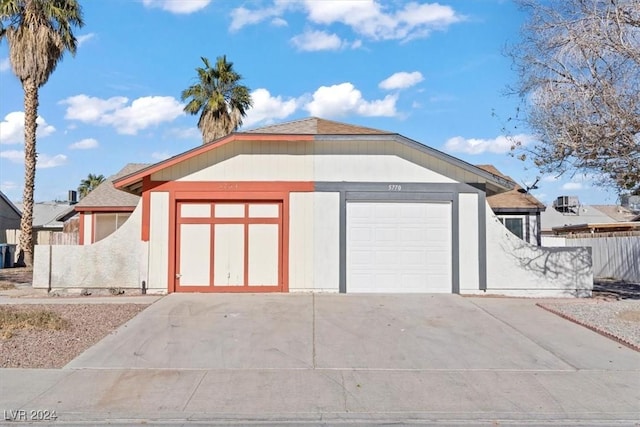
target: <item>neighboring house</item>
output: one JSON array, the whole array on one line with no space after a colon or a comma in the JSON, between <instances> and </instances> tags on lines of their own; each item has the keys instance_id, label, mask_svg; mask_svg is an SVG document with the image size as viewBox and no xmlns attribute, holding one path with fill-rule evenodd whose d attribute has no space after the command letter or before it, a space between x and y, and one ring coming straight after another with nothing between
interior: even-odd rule
<instances>
[{"instance_id":1,"label":"neighboring house","mask_svg":"<svg viewBox=\"0 0 640 427\"><path fill-rule=\"evenodd\" d=\"M487 201L496 215L505 226L509 230L518 237L529 243L539 246L541 245L541 214L546 208L544 204L516 184L514 189L501 193L488 196ZM480 168L495 175L501 176L512 181L510 177L504 175L492 165L476 165Z\"/></svg>"},{"instance_id":2,"label":"neighboring house","mask_svg":"<svg viewBox=\"0 0 640 427\"><path fill-rule=\"evenodd\" d=\"M33 228L34 244L38 245L55 244L64 244L68 243L62 234L65 223L57 219L60 215L70 209L70 202L52 201L47 202L36 202L33 206ZM13 232L11 237L12 243L18 243L19 237L19 226ZM17 202L16 206L22 211L22 204Z\"/></svg>"},{"instance_id":3,"label":"neighboring house","mask_svg":"<svg viewBox=\"0 0 640 427\"><path fill-rule=\"evenodd\" d=\"M90 246L36 246L33 286L51 288L119 287L158 293L175 292L417 292L565 296L591 295L592 282L590 253L584 248L539 248L517 238L497 220L485 198L514 189L514 182L395 133L316 118L309 118L244 132L237 132L114 180L114 187L142 199L128 221L113 234ZM98 212L103 203L83 207L83 212Z\"/></svg>"},{"instance_id":4,"label":"neighboring house","mask_svg":"<svg viewBox=\"0 0 640 427\"><path fill-rule=\"evenodd\" d=\"M7 233L12 233L12 230L16 230L20 228L21 216L21 211L7 198L5 194L0 191L0 243L9 243Z\"/></svg>"},{"instance_id":5,"label":"neighboring house","mask_svg":"<svg viewBox=\"0 0 640 427\"><path fill-rule=\"evenodd\" d=\"M108 178L75 205L73 210L79 214L79 244L86 245L100 241L111 234L125 223L138 204L140 197L114 188L112 181L135 172L150 165L147 164L138 164L132 163L126 165L123 169ZM69 219L70 212L64 218Z\"/></svg>"}]
</instances>

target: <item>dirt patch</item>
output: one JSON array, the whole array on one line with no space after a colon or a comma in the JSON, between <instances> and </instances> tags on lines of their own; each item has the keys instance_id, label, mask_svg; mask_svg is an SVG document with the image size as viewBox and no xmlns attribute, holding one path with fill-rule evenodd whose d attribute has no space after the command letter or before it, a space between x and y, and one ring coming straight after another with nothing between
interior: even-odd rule
<instances>
[{"instance_id":1,"label":"dirt patch","mask_svg":"<svg viewBox=\"0 0 640 427\"><path fill-rule=\"evenodd\" d=\"M640 311L634 310L630 310L628 311L624 311L619 313L617 316L619 319L632 322L640 322Z\"/></svg>"},{"instance_id":2,"label":"dirt patch","mask_svg":"<svg viewBox=\"0 0 640 427\"><path fill-rule=\"evenodd\" d=\"M24 308L20 309L13 306L0 306L0 336L4 339L10 339L14 334L16 330L24 329L25 330L60 330L65 329L69 326L69 322L53 311L44 309Z\"/></svg>"},{"instance_id":3,"label":"dirt patch","mask_svg":"<svg viewBox=\"0 0 640 427\"><path fill-rule=\"evenodd\" d=\"M83 352L143 310L148 305L140 304L25 304L23 305L0 306L3 310L9 307L10 315L19 318L26 313L43 313L40 321L52 320L54 325L65 325L59 328L33 327L12 329L8 337L0 340L0 368L61 368ZM31 314L27 318L34 319Z\"/></svg>"}]
</instances>

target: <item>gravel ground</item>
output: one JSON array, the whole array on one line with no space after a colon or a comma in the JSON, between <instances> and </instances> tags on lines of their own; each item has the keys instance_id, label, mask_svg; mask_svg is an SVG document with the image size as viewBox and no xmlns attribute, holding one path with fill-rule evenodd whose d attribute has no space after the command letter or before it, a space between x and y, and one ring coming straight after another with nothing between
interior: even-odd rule
<instances>
[{"instance_id":1,"label":"gravel ground","mask_svg":"<svg viewBox=\"0 0 640 427\"><path fill-rule=\"evenodd\" d=\"M560 302L543 302L538 305L552 312L584 326L610 338L614 339L640 352L640 300L636 299L617 300L599 299L580 299Z\"/></svg>"},{"instance_id":2,"label":"gravel ground","mask_svg":"<svg viewBox=\"0 0 640 427\"><path fill-rule=\"evenodd\" d=\"M103 338L144 309L147 305L135 304L71 304L41 305L11 304L10 307L21 310L44 309L54 312L70 322L70 326L64 330L16 330L11 338L5 339L0 338L0 368L61 368L85 350Z\"/></svg>"}]
</instances>

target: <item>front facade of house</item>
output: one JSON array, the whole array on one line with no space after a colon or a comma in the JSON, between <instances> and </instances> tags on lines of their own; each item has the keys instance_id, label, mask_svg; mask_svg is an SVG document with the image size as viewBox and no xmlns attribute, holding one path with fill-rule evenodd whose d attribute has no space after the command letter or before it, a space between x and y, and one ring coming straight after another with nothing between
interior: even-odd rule
<instances>
[{"instance_id":1,"label":"front facade of house","mask_svg":"<svg viewBox=\"0 0 640 427\"><path fill-rule=\"evenodd\" d=\"M359 292L459 292L463 288L482 289L486 284L484 240L485 194L479 187L495 192L510 189L510 182L396 134L312 118L228 137L158 164L115 182L116 187L142 195L143 225L141 239L149 242L149 287L167 288L169 292L193 291L202 292L326 291Z\"/></svg>"},{"instance_id":2,"label":"front facade of house","mask_svg":"<svg viewBox=\"0 0 640 427\"><path fill-rule=\"evenodd\" d=\"M513 182L397 134L314 118L310 118L230 135L114 180L113 187L141 198L139 204L125 224L111 235L91 245L64 248L50 247L35 248L34 287L53 288L121 287L143 289L152 293L193 292L328 292L355 293L383 292L492 293L526 295L581 295L590 293L590 257L585 249L559 249L550 254L513 236L494 216L485 197L512 189Z\"/></svg>"}]
</instances>

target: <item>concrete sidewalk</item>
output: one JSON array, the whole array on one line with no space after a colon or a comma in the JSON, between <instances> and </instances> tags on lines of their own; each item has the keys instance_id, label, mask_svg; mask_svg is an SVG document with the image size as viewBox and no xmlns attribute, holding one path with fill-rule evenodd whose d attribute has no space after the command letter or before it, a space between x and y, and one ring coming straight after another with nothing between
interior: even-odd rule
<instances>
[{"instance_id":1,"label":"concrete sidewalk","mask_svg":"<svg viewBox=\"0 0 640 427\"><path fill-rule=\"evenodd\" d=\"M524 424L633 425L640 420L640 354L535 306L536 300L514 299L467 298L445 295L172 295L165 297L60 370L0 370L0 410L56 410L56 425L113 423L224 424L264 423L268 424L299 423L318 425L349 423L421 423L447 425L520 425Z\"/></svg>"}]
</instances>

